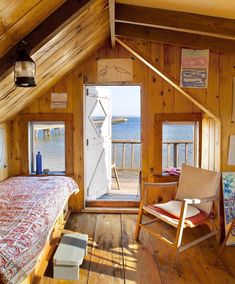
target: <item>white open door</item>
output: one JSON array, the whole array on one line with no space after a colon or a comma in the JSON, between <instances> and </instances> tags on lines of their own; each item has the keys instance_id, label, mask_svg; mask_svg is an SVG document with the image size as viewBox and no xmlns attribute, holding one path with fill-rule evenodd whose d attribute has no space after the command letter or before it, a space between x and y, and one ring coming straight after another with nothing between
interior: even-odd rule
<instances>
[{"instance_id":1,"label":"white open door","mask_svg":"<svg viewBox=\"0 0 235 284\"><path fill-rule=\"evenodd\" d=\"M87 87L85 98L85 176L86 198L88 200L93 200L98 198L108 192L111 187L111 118L111 97L107 94L102 94L101 90L97 91L94 87Z\"/></svg>"}]
</instances>

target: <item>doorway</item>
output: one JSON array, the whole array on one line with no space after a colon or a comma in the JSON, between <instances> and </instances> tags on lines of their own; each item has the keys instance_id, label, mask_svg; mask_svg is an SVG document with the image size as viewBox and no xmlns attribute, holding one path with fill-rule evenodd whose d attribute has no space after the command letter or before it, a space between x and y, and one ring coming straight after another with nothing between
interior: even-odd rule
<instances>
[{"instance_id":1,"label":"doorway","mask_svg":"<svg viewBox=\"0 0 235 284\"><path fill-rule=\"evenodd\" d=\"M141 91L140 86L86 86L86 91L84 103L85 157L85 187L86 205L91 206L96 206L101 203L107 206L116 202L122 202L130 206L138 203L140 198L140 187L141 157L141 112L140 108L141 102Z\"/></svg>"}]
</instances>

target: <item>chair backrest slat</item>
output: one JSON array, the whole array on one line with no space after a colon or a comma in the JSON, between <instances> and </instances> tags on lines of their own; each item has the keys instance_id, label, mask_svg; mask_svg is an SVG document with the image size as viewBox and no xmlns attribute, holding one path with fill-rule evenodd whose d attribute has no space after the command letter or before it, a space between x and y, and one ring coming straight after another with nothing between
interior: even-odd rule
<instances>
[{"instance_id":1,"label":"chair backrest slat","mask_svg":"<svg viewBox=\"0 0 235 284\"><path fill-rule=\"evenodd\" d=\"M219 183L220 173L199 168L192 167L187 165L183 165L180 177L179 182L178 190L176 195L176 199L181 200L188 198L204 198L216 195ZM195 206L200 209L209 214L212 206L212 202L201 203Z\"/></svg>"}]
</instances>

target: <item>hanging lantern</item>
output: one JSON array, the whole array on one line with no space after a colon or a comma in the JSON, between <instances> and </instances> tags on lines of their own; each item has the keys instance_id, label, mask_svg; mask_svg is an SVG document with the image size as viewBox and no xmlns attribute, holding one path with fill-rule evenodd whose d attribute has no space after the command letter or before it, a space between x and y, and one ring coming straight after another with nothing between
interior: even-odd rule
<instances>
[{"instance_id":1,"label":"hanging lantern","mask_svg":"<svg viewBox=\"0 0 235 284\"><path fill-rule=\"evenodd\" d=\"M35 63L30 56L30 51L28 46L26 42L22 42L20 46L18 48L17 55L14 67L14 77L15 85L19 87L33 87L37 85L35 83L36 67Z\"/></svg>"}]
</instances>

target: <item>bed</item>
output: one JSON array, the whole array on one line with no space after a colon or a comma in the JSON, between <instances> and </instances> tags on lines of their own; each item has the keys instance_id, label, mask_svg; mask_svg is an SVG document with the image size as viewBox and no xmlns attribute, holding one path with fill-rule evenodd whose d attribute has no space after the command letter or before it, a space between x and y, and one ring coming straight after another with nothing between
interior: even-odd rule
<instances>
[{"instance_id":1,"label":"bed","mask_svg":"<svg viewBox=\"0 0 235 284\"><path fill-rule=\"evenodd\" d=\"M66 203L71 195L78 192L78 186L72 178L59 176L55 176L37 177L13 177L1 182L0 183L0 283L9 284L21 283L32 271L37 263L39 258L42 253L45 246L57 220L64 208Z\"/></svg>"}]
</instances>

